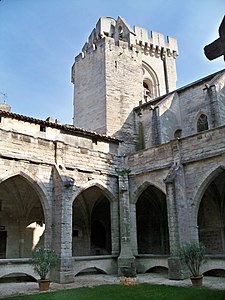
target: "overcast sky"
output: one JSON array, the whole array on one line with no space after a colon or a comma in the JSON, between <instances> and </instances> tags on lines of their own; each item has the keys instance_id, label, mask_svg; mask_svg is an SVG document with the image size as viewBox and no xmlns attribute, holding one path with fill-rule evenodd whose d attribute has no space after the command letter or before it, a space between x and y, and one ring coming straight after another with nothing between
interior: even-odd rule
<instances>
[{"instance_id":1,"label":"overcast sky","mask_svg":"<svg viewBox=\"0 0 225 300\"><path fill-rule=\"evenodd\" d=\"M71 69L75 56L79 54L83 45L97 22L100 16L110 16L116 19L119 15L123 17L131 27L135 25L147 28L150 34L151 30L175 37L178 41L179 53L177 60L177 68L178 78L177 87L183 86L219 70L225 68L225 63L222 57L212 61L207 60L203 51L204 46L210 43L218 37L218 28L225 13L225 0L116 0L112 1L104 0L0 0L0 103L4 100L3 94L7 93L7 101L11 106L13 112L36 118L45 119L49 116L59 119L62 123L72 123L73 111L73 86L70 81Z\"/></svg>"}]
</instances>

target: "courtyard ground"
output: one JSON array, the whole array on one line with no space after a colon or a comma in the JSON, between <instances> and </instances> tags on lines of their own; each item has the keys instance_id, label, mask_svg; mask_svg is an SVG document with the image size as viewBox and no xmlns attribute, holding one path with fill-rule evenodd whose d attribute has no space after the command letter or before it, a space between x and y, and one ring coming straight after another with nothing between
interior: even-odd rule
<instances>
[{"instance_id":1,"label":"courtyard ground","mask_svg":"<svg viewBox=\"0 0 225 300\"><path fill-rule=\"evenodd\" d=\"M119 284L120 281L118 277L109 275L96 274L94 275L90 275L76 276L73 283L65 284L51 283L51 290L67 289L76 288L84 286L92 286L106 284ZM4 298L5 296L23 294L29 294L38 293L38 286L36 282L10 282L6 283L0 283L0 298ZM190 280L188 279L178 281L166 279L166 275L162 274L148 273L150 274L137 275L137 282L142 283L162 284L166 285L183 286L191 286ZM203 283L205 288L221 289L225 290L225 277L208 277L204 277L204 281Z\"/></svg>"}]
</instances>

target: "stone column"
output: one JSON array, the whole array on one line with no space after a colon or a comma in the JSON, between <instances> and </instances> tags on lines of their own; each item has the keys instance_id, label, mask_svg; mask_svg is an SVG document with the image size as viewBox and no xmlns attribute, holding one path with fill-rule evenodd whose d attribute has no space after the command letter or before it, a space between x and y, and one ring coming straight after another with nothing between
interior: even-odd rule
<instances>
[{"instance_id":1,"label":"stone column","mask_svg":"<svg viewBox=\"0 0 225 300\"><path fill-rule=\"evenodd\" d=\"M172 51L172 49L168 49L165 51L161 52L161 58L163 62L164 74L164 78L166 93L176 90L177 73L176 70L176 58L178 54L177 52L176 45Z\"/></svg>"},{"instance_id":2,"label":"stone column","mask_svg":"<svg viewBox=\"0 0 225 300\"><path fill-rule=\"evenodd\" d=\"M152 106L151 108L151 112L152 134L152 145L156 146L157 145L161 144L161 132L160 125L159 112L159 108L157 107Z\"/></svg>"},{"instance_id":3,"label":"stone column","mask_svg":"<svg viewBox=\"0 0 225 300\"><path fill-rule=\"evenodd\" d=\"M113 201L111 204L111 239L112 249L111 254L114 255L119 255L119 250L120 252L119 245L120 247L119 226L119 212L118 201Z\"/></svg>"},{"instance_id":4,"label":"stone column","mask_svg":"<svg viewBox=\"0 0 225 300\"><path fill-rule=\"evenodd\" d=\"M138 255L138 251L137 236L136 218L136 203L130 203L131 220L131 238L132 252L134 255Z\"/></svg>"},{"instance_id":5,"label":"stone column","mask_svg":"<svg viewBox=\"0 0 225 300\"><path fill-rule=\"evenodd\" d=\"M26 227L25 222L20 220L19 223L19 258L23 258L24 256L24 249L25 237L25 233Z\"/></svg>"},{"instance_id":6,"label":"stone column","mask_svg":"<svg viewBox=\"0 0 225 300\"><path fill-rule=\"evenodd\" d=\"M206 100L209 104L210 113L211 121L210 128L214 128L219 126L222 125L221 122L219 107L218 97L217 95L216 86L214 85L206 85L206 87L202 90L204 90L206 94L205 95Z\"/></svg>"},{"instance_id":7,"label":"stone column","mask_svg":"<svg viewBox=\"0 0 225 300\"><path fill-rule=\"evenodd\" d=\"M170 242L170 256L168 259L169 272L168 274L170 279L184 279L187 275L187 271L180 259L178 250L181 245L190 240L191 233L190 230L190 220L189 209L186 201L185 190L185 181L183 169L183 166L179 164L174 164L176 165L172 166L165 180L164 181L166 185L167 208L168 214L168 219Z\"/></svg>"},{"instance_id":8,"label":"stone column","mask_svg":"<svg viewBox=\"0 0 225 300\"><path fill-rule=\"evenodd\" d=\"M177 226L178 226L178 221L176 209L175 198L174 186L173 182L166 182L166 195L167 199L168 221L169 228L170 246L170 256L168 259L168 268L169 266L168 277L171 279L183 279L182 266L182 264L177 252L178 248L179 244L180 246L179 239L179 234Z\"/></svg>"},{"instance_id":9,"label":"stone column","mask_svg":"<svg viewBox=\"0 0 225 300\"><path fill-rule=\"evenodd\" d=\"M65 175L61 174L60 170L55 167L53 171L54 192L53 215L53 234L52 245L55 250L59 256L59 265L58 269L54 273L54 280L61 283L68 283L74 281L74 273L73 269L74 263L72 256L72 208L71 197L73 185L73 182L70 177Z\"/></svg>"},{"instance_id":10,"label":"stone column","mask_svg":"<svg viewBox=\"0 0 225 300\"><path fill-rule=\"evenodd\" d=\"M119 178L119 200L120 222L120 254L118 260L118 275L128 277L135 277L136 275L135 257L134 257L132 252L131 237L130 209L129 192L129 184L128 175L130 171L127 169L122 169L117 171Z\"/></svg>"}]
</instances>

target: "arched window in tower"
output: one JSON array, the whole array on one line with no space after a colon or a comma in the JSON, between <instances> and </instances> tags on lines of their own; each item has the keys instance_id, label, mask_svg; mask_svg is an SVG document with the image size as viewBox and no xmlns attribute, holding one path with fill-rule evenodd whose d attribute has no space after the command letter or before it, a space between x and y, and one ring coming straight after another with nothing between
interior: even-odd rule
<instances>
[{"instance_id":1,"label":"arched window in tower","mask_svg":"<svg viewBox=\"0 0 225 300\"><path fill-rule=\"evenodd\" d=\"M159 82L158 77L156 73L148 64L143 61L142 66L143 77L142 81L143 87L142 85L143 92L143 96L142 100L143 100L146 102L159 96L160 96L159 86Z\"/></svg>"},{"instance_id":2,"label":"arched window in tower","mask_svg":"<svg viewBox=\"0 0 225 300\"><path fill-rule=\"evenodd\" d=\"M149 99L153 98L152 87L152 82L149 80L144 80L143 83L143 96L146 103Z\"/></svg>"},{"instance_id":3,"label":"arched window in tower","mask_svg":"<svg viewBox=\"0 0 225 300\"><path fill-rule=\"evenodd\" d=\"M198 119L197 124L197 132L199 132L203 131L208 130L208 122L207 115L203 114L202 113Z\"/></svg>"}]
</instances>

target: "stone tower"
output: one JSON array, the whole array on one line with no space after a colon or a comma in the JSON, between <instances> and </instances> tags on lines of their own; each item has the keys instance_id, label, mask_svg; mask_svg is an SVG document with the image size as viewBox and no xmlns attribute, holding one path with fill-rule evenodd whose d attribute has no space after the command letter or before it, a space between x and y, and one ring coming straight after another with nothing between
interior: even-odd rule
<instances>
[{"instance_id":1,"label":"stone tower","mask_svg":"<svg viewBox=\"0 0 225 300\"><path fill-rule=\"evenodd\" d=\"M146 29L135 26L133 31L131 28L121 16L117 20L107 17L101 17L89 37L83 48L81 53L75 58L75 62L72 68L72 81L75 87L74 98L74 125L83 128L119 138L126 142L127 149L123 149L123 153L133 149L134 143L134 119L133 108L176 89L176 81L177 77L175 60L178 54L177 40L169 36L167 42L161 33L154 32L149 36Z\"/></svg>"}]
</instances>

